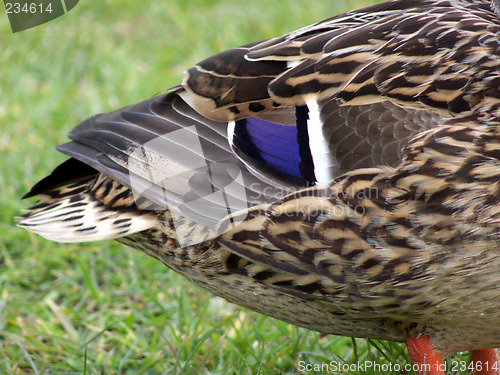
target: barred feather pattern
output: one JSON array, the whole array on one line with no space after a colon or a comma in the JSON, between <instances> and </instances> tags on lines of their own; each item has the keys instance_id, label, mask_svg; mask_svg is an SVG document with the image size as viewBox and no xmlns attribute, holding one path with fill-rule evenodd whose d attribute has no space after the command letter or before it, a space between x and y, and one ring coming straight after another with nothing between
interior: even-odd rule
<instances>
[{"instance_id":1,"label":"barred feather pattern","mask_svg":"<svg viewBox=\"0 0 500 375\"><path fill-rule=\"evenodd\" d=\"M158 220L155 211L139 210L130 188L108 178L101 174L98 178L53 190L40 195L41 203L28 209L26 214L18 218L20 226L49 239L61 242L81 242L112 239L149 229L156 224Z\"/></svg>"},{"instance_id":2,"label":"barred feather pattern","mask_svg":"<svg viewBox=\"0 0 500 375\"><path fill-rule=\"evenodd\" d=\"M388 99L405 107L431 109L446 116L466 112L483 105L482 101L490 95L497 99L499 77L498 44L498 17L485 1L431 1L393 0L326 20L281 37L227 51L206 60L188 71L184 84L190 96L186 95L192 105L213 118L222 119L252 116L281 105L304 105L310 96L319 102L335 98L348 105L371 104ZM251 79L251 87L261 88L261 93L247 91ZM244 55L250 70L235 56ZM269 73L262 77L258 63ZM293 62L292 68L286 68L288 63ZM265 81L262 85L254 79Z\"/></svg>"}]
</instances>

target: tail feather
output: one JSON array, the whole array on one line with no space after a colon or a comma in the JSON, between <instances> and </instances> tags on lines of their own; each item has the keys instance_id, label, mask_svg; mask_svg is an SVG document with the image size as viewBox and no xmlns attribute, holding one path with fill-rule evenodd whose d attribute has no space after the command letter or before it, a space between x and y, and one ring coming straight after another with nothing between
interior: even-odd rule
<instances>
[{"instance_id":1,"label":"tail feather","mask_svg":"<svg viewBox=\"0 0 500 375\"><path fill-rule=\"evenodd\" d=\"M50 240L61 242L81 242L120 238L135 233L152 228L158 223L158 217L151 211L142 211L137 208L132 198L120 200L120 204L111 205L105 204L90 186L90 182L56 189L39 197L42 202L26 210L25 214L17 218L19 226L38 234ZM127 189L120 185L119 189ZM117 182L107 180L112 184Z\"/></svg>"}]
</instances>

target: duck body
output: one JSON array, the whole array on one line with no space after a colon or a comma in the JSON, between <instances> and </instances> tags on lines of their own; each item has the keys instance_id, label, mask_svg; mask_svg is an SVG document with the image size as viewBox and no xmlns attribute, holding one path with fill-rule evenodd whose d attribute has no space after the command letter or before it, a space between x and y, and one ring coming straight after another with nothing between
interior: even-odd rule
<instances>
[{"instance_id":1,"label":"duck body","mask_svg":"<svg viewBox=\"0 0 500 375\"><path fill-rule=\"evenodd\" d=\"M232 302L270 316L323 333L407 342L413 359L419 361L412 339L428 338L430 348L442 357L457 351L490 349L490 363L498 363L500 340L500 44L500 19L494 4L481 0L418 1L393 0L334 17L278 38L262 41L220 53L190 68L182 84L141 103L87 119L70 132L71 142L58 147L70 158L25 195L40 197L41 201L20 218L20 225L55 241L72 242L113 238L156 258L191 281Z\"/></svg>"}]
</instances>

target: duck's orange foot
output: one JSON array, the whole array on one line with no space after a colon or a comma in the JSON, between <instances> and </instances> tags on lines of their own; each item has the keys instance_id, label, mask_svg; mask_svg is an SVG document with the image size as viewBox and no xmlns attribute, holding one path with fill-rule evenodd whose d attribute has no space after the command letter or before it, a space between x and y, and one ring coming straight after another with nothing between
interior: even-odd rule
<instances>
[{"instance_id":1,"label":"duck's orange foot","mask_svg":"<svg viewBox=\"0 0 500 375\"><path fill-rule=\"evenodd\" d=\"M471 355L470 364L469 368L470 368L476 371L473 375L500 375L500 360L499 355L497 349L484 349L482 350L476 350L472 351Z\"/></svg>"},{"instance_id":2,"label":"duck's orange foot","mask_svg":"<svg viewBox=\"0 0 500 375\"><path fill-rule=\"evenodd\" d=\"M441 354L437 353L431 345L429 336L428 335L417 338L408 338L406 342L409 355L413 363L413 367L418 374L433 375L445 375L445 366L443 358Z\"/></svg>"},{"instance_id":3,"label":"duck's orange foot","mask_svg":"<svg viewBox=\"0 0 500 375\"><path fill-rule=\"evenodd\" d=\"M410 357L413 362L413 367L417 373L424 375L445 375L445 366L443 358L441 354L435 351L430 342L429 336L424 336L417 338L407 338L407 344L408 352ZM497 349L485 349L481 350L476 350L472 351L469 367L470 371L475 371L473 375L500 375L500 358Z\"/></svg>"}]
</instances>

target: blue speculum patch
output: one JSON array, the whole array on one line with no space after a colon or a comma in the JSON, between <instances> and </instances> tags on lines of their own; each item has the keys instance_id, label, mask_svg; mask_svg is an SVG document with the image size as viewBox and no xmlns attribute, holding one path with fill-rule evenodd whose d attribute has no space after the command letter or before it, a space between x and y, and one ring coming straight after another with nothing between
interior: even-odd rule
<instances>
[{"instance_id":1,"label":"blue speculum patch","mask_svg":"<svg viewBox=\"0 0 500 375\"><path fill-rule=\"evenodd\" d=\"M255 118L248 118L236 121L234 136L233 141L234 145L248 156L264 163L274 169L286 174L297 177L302 177L299 169L300 159L299 147L297 137L297 127L278 124Z\"/></svg>"}]
</instances>

